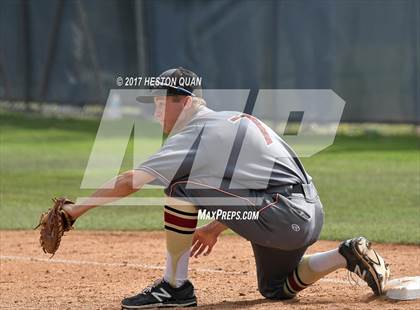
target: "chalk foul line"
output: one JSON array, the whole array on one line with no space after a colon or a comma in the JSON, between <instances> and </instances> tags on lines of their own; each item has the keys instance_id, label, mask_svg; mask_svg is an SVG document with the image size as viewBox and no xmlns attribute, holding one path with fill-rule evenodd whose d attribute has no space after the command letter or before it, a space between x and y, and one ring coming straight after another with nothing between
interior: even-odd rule
<instances>
[{"instance_id":1,"label":"chalk foul line","mask_svg":"<svg viewBox=\"0 0 420 310\"><path fill-rule=\"evenodd\" d=\"M39 262L53 264L80 265L85 265L107 267L124 267L145 269L152 270L163 270L166 268L164 266L145 264L141 264L122 262L103 262L80 260L59 259L55 258L51 259L38 257L5 255L0 255L0 260L9 261L16 261ZM202 268L190 268L190 271L193 271L201 273L216 273L234 275L249 275L250 273L239 272L235 271L228 271L220 269ZM347 285L352 285L347 281L338 279L324 278L319 281L329 283Z\"/></svg>"},{"instance_id":2,"label":"chalk foul line","mask_svg":"<svg viewBox=\"0 0 420 310\"><path fill-rule=\"evenodd\" d=\"M22 256L0 255L0 260L21 261L38 262L42 262L52 264L57 264L80 265L86 265L108 267L125 267L146 269L153 270L163 270L166 268L164 266L144 264L129 263L123 262L104 262L90 261L80 260L58 259L52 259L36 257ZM225 271L225 270L202 268L190 268L190 271L193 271L207 273L214 273L231 274L238 275L243 273L241 272Z\"/></svg>"}]
</instances>

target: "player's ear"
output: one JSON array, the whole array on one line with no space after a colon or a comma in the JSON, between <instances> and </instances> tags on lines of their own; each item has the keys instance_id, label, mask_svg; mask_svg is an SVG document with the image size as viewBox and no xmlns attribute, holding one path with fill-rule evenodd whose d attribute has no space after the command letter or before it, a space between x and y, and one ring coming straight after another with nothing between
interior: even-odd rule
<instances>
[{"instance_id":1,"label":"player's ear","mask_svg":"<svg viewBox=\"0 0 420 310\"><path fill-rule=\"evenodd\" d=\"M192 97L190 96L185 96L186 100L185 98L184 107L184 109L190 109L192 107L193 103Z\"/></svg>"}]
</instances>

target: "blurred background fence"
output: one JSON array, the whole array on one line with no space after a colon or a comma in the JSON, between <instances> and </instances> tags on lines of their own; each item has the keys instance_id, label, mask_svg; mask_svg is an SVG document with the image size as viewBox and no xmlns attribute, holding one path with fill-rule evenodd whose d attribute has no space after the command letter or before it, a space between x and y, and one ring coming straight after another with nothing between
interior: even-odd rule
<instances>
[{"instance_id":1,"label":"blurred background fence","mask_svg":"<svg viewBox=\"0 0 420 310\"><path fill-rule=\"evenodd\" d=\"M420 124L420 0L269 1L241 1L227 0L213 1L89 0L85 1L69 0L3 0L0 4L0 101L50 102L82 106L89 104L104 105L110 89L115 88L116 77L154 75L170 67L181 66L191 69L203 77L204 87L214 89L222 88L247 89L332 89L347 102L341 121L352 122L383 122Z\"/></svg>"}]
</instances>

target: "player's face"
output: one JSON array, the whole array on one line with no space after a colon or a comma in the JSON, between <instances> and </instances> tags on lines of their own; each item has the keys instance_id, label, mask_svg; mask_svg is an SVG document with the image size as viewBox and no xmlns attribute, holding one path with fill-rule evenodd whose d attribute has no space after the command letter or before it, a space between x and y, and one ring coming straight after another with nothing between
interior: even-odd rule
<instances>
[{"instance_id":1,"label":"player's face","mask_svg":"<svg viewBox=\"0 0 420 310\"><path fill-rule=\"evenodd\" d=\"M174 100L174 97L170 96L159 96L154 98L155 104L155 111L154 116L157 121L161 124L164 133L169 134L173 128L179 116L183 110L186 101L182 99L178 101Z\"/></svg>"}]
</instances>

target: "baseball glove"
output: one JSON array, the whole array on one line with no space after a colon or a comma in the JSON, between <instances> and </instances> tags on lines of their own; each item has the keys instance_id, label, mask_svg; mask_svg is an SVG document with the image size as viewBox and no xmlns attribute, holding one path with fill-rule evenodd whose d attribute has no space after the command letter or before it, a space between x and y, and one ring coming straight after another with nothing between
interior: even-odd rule
<instances>
[{"instance_id":1,"label":"baseball glove","mask_svg":"<svg viewBox=\"0 0 420 310\"><path fill-rule=\"evenodd\" d=\"M46 212L41 214L40 220L38 226L34 228L36 229L41 226L40 235L40 244L44 252L45 253L49 253L53 256L58 249L60 244L61 239L65 232L73 229L73 225L75 221L71 218L67 212L62 209L63 205L68 204L74 204L73 202L64 198L53 198L54 205Z\"/></svg>"}]
</instances>

